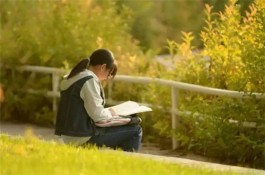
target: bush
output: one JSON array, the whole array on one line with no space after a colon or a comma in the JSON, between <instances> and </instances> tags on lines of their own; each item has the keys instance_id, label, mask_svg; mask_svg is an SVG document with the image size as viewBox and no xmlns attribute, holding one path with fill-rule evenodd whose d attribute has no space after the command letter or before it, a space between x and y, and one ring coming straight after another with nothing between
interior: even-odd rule
<instances>
[{"instance_id":1,"label":"bush","mask_svg":"<svg viewBox=\"0 0 265 175\"><path fill-rule=\"evenodd\" d=\"M38 65L69 68L66 66L74 64L82 58L89 56L94 49L105 47L110 49L116 54L118 61L122 57L128 57L141 54L135 42L128 33L128 28L126 24L126 11L121 11L118 16L114 4L106 1L101 3L81 0L76 2L68 1L53 1L27 0L17 1L1 1L1 59L2 64L8 64L11 66L25 64ZM127 47L120 47L125 45Z\"/></svg>"},{"instance_id":2,"label":"bush","mask_svg":"<svg viewBox=\"0 0 265 175\"><path fill-rule=\"evenodd\" d=\"M191 116L179 116L179 126L175 132L178 141L181 149L189 150L230 163L244 165L259 168L264 168L264 159L265 151L264 137L265 115L264 109L265 99L258 99L251 95L252 92L265 93L265 78L264 65L265 59L264 55L265 51L265 35L264 31L265 27L265 1L258 0L250 6L250 11L246 13L246 17L240 16L240 7L236 6L236 1L231 0L224 12L214 13L211 11L212 7L206 5L206 26L201 33L201 37L204 47L202 51L196 51L192 44L193 37L191 33L183 33L183 43L177 43L173 41L168 41L169 49L173 58L177 56L179 60L171 62L175 65L175 69L166 74L160 71L160 76L189 83L218 88L245 92L246 96L250 95L250 99L236 99L224 98L208 95L200 95L190 92L180 93L179 100L179 110L186 111L191 111ZM154 94L156 94L156 101L165 101L164 97L170 95L166 92L156 89ZM162 132L166 128L170 128L170 120L168 120L158 127L162 136L168 136L168 132ZM243 127L245 122L253 122L257 125L253 128Z\"/></svg>"},{"instance_id":3,"label":"bush","mask_svg":"<svg viewBox=\"0 0 265 175\"><path fill-rule=\"evenodd\" d=\"M0 1L1 35L0 40L1 54L1 82L7 98L1 107L1 119L13 118L40 123L47 121L44 123L52 123L53 118L46 108L51 106L47 99L39 96L26 95L24 90L29 89L50 89L50 83L51 77L41 75L33 73L22 73L13 69L20 65L31 65L48 66L69 69L81 59L89 56L94 49L101 48L108 48L113 51L119 64L119 73L135 72L135 74L145 69L145 59L144 55L137 46L137 42L130 36L127 22L129 19L129 13L128 9L122 9L117 13L115 4L110 1L91 1L79 0L74 2L61 0L57 1L27 0L15 1ZM32 104L36 104L32 109ZM142 65L137 67L133 65Z\"/></svg>"}]
</instances>

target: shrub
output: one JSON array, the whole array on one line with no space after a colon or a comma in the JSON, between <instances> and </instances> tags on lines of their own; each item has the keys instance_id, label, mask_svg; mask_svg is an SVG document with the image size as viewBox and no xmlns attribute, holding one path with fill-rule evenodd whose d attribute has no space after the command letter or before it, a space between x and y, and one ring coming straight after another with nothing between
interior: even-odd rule
<instances>
[{"instance_id":1,"label":"shrub","mask_svg":"<svg viewBox=\"0 0 265 175\"><path fill-rule=\"evenodd\" d=\"M169 41L169 48L173 59L177 54L178 60L174 63L175 69L166 75L161 72L160 76L195 84L230 90L244 91L248 97L253 92L265 93L265 86L264 58L265 48L265 35L264 31L265 27L265 1L258 0L250 6L250 11L246 13L245 17L240 16L240 8L236 5L236 1L232 0L226 7L224 12L214 13L211 11L212 7L206 6L206 25L204 29L201 33L201 37L204 47L202 51L196 51L192 44L193 37L191 33L183 33L183 43L177 43L173 41ZM223 98L210 95L200 95L188 92L181 92L179 99L179 109L185 111L191 111L191 116L179 116L180 124L175 133L181 149L189 150L230 163L244 165L261 168L264 168L264 153L265 148L264 139L265 114L264 109L265 99L258 99L254 96L249 99L237 99ZM168 94L157 89L155 93L158 99ZM163 123L168 126L158 127L160 131L170 127L170 119ZM252 128L244 127L245 122L254 122L256 125ZM168 133L161 132L163 136Z\"/></svg>"},{"instance_id":2,"label":"shrub","mask_svg":"<svg viewBox=\"0 0 265 175\"><path fill-rule=\"evenodd\" d=\"M61 0L57 1L27 0L15 1L9 0L0 2L1 33L0 42L1 51L0 55L1 59L1 82L7 98L1 107L1 118L13 118L41 123L45 121L52 124L53 118L46 108L51 106L47 99L39 96L25 95L24 90L29 89L50 89L49 81L52 79L48 76L44 77L34 73L22 73L14 70L16 66L23 65L33 65L57 67L67 69L71 68L75 64L82 58L89 56L94 49L101 48L108 48L113 51L119 64L119 73L123 73L144 71L145 63L145 59L144 55L137 46L137 42L130 36L127 22L129 19L129 13L128 9L120 9L118 14L114 3L110 1L91 1L79 0L74 2ZM142 65L137 67L133 65Z\"/></svg>"}]
</instances>

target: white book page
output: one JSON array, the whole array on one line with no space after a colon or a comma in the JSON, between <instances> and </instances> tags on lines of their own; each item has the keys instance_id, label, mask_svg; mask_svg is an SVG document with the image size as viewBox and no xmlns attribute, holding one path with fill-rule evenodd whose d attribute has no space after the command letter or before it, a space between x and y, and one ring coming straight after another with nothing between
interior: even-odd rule
<instances>
[{"instance_id":1,"label":"white book page","mask_svg":"<svg viewBox=\"0 0 265 175\"><path fill-rule=\"evenodd\" d=\"M144 106L141 106L137 103L132 101L129 101L122 103L118 105L110 107L116 112L116 114L121 116L125 116L137 113L139 113L143 112L152 111L152 109L148 107Z\"/></svg>"}]
</instances>

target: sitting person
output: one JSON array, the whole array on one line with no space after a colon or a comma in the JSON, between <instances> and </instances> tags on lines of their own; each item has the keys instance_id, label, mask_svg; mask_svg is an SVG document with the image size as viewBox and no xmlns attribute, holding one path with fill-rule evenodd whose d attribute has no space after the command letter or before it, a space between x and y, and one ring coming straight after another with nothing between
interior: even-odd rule
<instances>
[{"instance_id":1,"label":"sitting person","mask_svg":"<svg viewBox=\"0 0 265 175\"><path fill-rule=\"evenodd\" d=\"M76 145L94 144L99 147L106 146L114 149L119 148L125 151L138 151L141 145L142 129L138 123L131 124L131 118L123 118L116 115L114 110L110 108L104 108L105 101L104 92L100 81L111 79L115 77L117 70L113 54L109 50L103 49L98 49L92 53L89 59L83 59L74 67L66 78L62 80L60 87L61 91L61 99L56 119L55 130L55 134L60 136L65 143L70 143Z\"/></svg>"}]
</instances>

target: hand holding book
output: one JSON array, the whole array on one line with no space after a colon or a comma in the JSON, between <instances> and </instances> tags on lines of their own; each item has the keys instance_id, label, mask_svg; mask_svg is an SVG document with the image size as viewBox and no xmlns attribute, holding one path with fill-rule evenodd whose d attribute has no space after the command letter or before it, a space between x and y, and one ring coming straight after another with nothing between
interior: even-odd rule
<instances>
[{"instance_id":1,"label":"hand holding book","mask_svg":"<svg viewBox=\"0 0 265 175\"><path fill-rule=\"evenodd\" d=\"M142 119L132 114L135 114L145 112L152 111L152 109L146 106L140 105L136 102L130 101L128 101L108 108L110 111L113 117L111 119L98 122L94 123L98 126L101 127L107 127L124 125L131 124L137 124L141 123Z\"/></svg>"}]
</instances>

